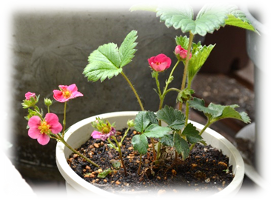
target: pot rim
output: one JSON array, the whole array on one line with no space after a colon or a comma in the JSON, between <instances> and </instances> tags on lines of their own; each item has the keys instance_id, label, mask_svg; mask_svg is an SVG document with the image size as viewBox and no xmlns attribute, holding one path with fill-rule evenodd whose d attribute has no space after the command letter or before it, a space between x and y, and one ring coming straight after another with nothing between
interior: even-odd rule
<instances>
[{"instance_id":1,"label":"pot rim","mask_svg":"<svg viewBox=\"0 0 271 200\"><path fill-rule=\"evenodd\" d=\"M59 170L62 175L69 184L78 183L82 188L76 186L78 191L82 191L82 193L85 193L85 190L90 190L95 193L105 196L111 196L116 194L108 192L93 185L83 179L76 174L67 163L64 152L65 145L61 142L57 142L56 149L56 163ZM233 144L220 134L208 127L203 134L209 134L214 137L226 146L227 146L231 153L233 158L236 162L236 168L234 175L235 175L231 183L225 188L217 193L213 194L216 196L221 195L231 194L236 192L236 188L241 186L243 181L244 173L244 163L242 158L239 152ZM67 142L67 140L78 128L88 124L92 121L96 120L97 117L104 118L104 119L112 117L121 117L128 116L133 117L140 111L121 111L119 112L113 112L101 114L86 118L72 125L65 134L64 138ZM198 128L196 129L201 129L205 126L196 122L189 120L192 124Z\"/></svg>"}]
</instances>

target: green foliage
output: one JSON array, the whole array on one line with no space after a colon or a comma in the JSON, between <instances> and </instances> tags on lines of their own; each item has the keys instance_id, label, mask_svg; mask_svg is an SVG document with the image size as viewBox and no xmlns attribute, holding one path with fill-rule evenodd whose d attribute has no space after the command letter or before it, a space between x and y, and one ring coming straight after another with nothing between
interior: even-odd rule
<instances>
[{"instance_id":1,"label":"green foliage","mask_svg":"<svg viewBox=\"0 0 271 200\"><path fill-rule=\"evenodd\" d=\"M215 46L215 45L202 46L199 42L198 44L193 44L192 56L189 62L188 69L188 82L191 84L192 81L203 65L209 56L211 52Z\"/></svg>"},{"instance_id":2,"label":"green foliage","mask_svg":"<svg viewBox=\"0 0 271 200\"><path fill-rule=\"evenodd\" d=\"M148 145L148 141L146 136L144 135L138 134L140 135L137 135L133 136L132 141L131 140L134 149L138 151L141 154L145 154L147 153Z\"/></svg>"},{"instance_id":3,"label":"green foliage","mask_svg":"<svg viewBox=\"0 0 271 200\"><path fill-rule=\"evenodd\" d=\"M100 80L102 83L106 78L110 79L115 76L122 72L122 67L126 65L131 62L133 57L136 50L134 49L137 44L135 41L137 37L137 31L132 30L126 37L122 43L119 49L116 44L112 43L105 44L98 47L98 49L93 51L90 55L88 59L89 63L84 69L83 74L87 77L89 81L93 81L94 82Z\"/></svg>"},{"instance_id":4,"label":"green foliage","mask_svg":"<svg viewBox=\"0 0 271 200\"><path fill-rule=\"evenodd\" d=\"M152 123L153 124L158 124L158 122L156 118L156 114L155 116L154 112L148 111L141 111L136 115L135 119L134 124L135 122L135 127L134 125L135 130L141 133L143 133L148 126Z\"/></svg>"},{"instance_id":5,"label":"green foliage","mask_svg":"<svg viewBox=\"0 0 271 200\"><path fill-rule=\"evenodd\" d=\"M169 131L170 133L171 129L167 127L158 126L160 125L157 124L151 124L145 131L143 134L148 137L151 138L159 138L164 136L168 134Z\"/></svg>"},{"instance_id":6,"label":"green foliage","mask_svg":"<svg viewBox=\"0 0 271 200\"><path fill-rule=\"evenodd\" d=\"M185 128L182 133L183 136L187 136L186 137L189 143L190 142L192 144L202 141L203 138L199 135L199 132L193 124L189 123Z\"/></svg>"},{"instance_id":7,"label":"green foliage","mask_svg":"<svg viewBox=\"0 0 271 200\"><path fill-rule=\"evenodd\" d=\"M121 162L118 160L110 160L110 162L112 165L114 169L120 169L121 165Z\"/></svg>"},{"instance_id":8,"label":"green foliage","mask_svg":"<svg viewBox=\"0 0 271 200\"><path fill-rule=\"evenodd\" d=\"M139 131L142 134L133 136L132 141L133 146L135 150L137 150L140 154L144 154L147 153L148 143L147 137L148 138L160 138L168 134L171 130L170 128L166 127L159 126L155 115L154 112L148 111L141 111L136 115L135 120L135 130Z\"/></svg>"},{"instance_id":9,"label":"green foliage","mask_svg":"<svg viewBox=\"0 0 271 200\"><path fill-rule=\"evenodd\" d=\"M182 159L184 160L189 156L189 152L190 152L188 143L177 133L174 133L173 139L174 145L175 148L178 153L182 155Z\"/></svg>"},{"instance_id":10,"label":"green foliage","mask_svg":"<svg viewBox=\"0 0 271 200\"><path fill-rule=\"evenodd\" d=\"M157 9L157 16L159 16L161 21L164 21L166 26L169 27L173 26L176 29L181 29L182 33L191 32L193 35L198 34L204 37L208 33L212 33L220 28L226 25L230 25L246 29L256 31L249 21L241 11L236 8L238 7L231 5L225 5L221 6L213 5L207 5L202 8L197 15L194 21L194 14L193 9L187 5L183 4L179 7L171 7L173 8L159 7Z\"/></svg>"},{"instance_id":11,"label":"green foliage","mask_svg":"<svg viewBox=\"0 0 271 200\"><path fill-rule=\"evenodd\" d=\"M194 95L194 90L186 88L182 90L178 93L177 100L177 101L182 103L187 101L187 100L191 99L192 95L193 93Z\"/></svg>"},{"instance_id":12,"label":"green foliage","mask_svg":"<svg viewBox=\"0 0 271 200\"><path fill-rule=\"evenodd\" d=\"M100 178L104 178L108 175L112 173L112 170L109 168L105 170L100 173L99 173L97 177Z\"/></svg>"},{"instance_id":13,"label":"green foliage","mask_svg":"<svg viewBox=\"0 0 271 200\"><path fill-rule=\"evenodd\" d=\"M210 121L212 123L222 119L229 118L237 119L242 121L245 123L250 123L250 119L246 113L244 112L239 112L234 109L240 106L236 105L231 105L223 106L218 104L210 103L206 108L205 105L204 100L200 99L194 97L194 99L189 101L189 105L193 108L204 113Z\"/></svg>"},{"instance_id":14,"label":"green foliage","mask_svg":"<svg viewBox=\"0 0 271 200\"><path fill-rule=\"evenodd\" d=\"M157 119L161 120L167 123L168 125L168 127L172 128L174 130L180 130L184 127L185 123L185 118L184 114L180 111L166 105L165 107L157 112Z\"/></svg>"}]
</instances>

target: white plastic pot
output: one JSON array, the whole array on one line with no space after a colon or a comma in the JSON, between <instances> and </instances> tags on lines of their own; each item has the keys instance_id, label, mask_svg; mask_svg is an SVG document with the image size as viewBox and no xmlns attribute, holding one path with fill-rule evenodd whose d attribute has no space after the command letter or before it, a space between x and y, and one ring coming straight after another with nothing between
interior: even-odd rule
<instances>
[{"instance_id":1,"label":"white plastic pot","mask_svg":"<svg viewBox=\"0 0 271 200\"><path fill-rule=\"evenodd\" d=\"M213 130L209 128L202 135L207 144L211 144L212 146L222 150L223 154L226 154L229 158L230 165L234 166L233 167L233 172L235 176L231 183L225 188L219 192L214 195L225 195L234 194L238 192L242 184L244 175L244 163L242 158L238 150L226 139L221 135ZM88 140L93 130L91 123L93 121L98 117L105 119L108 119L111 123L115 122L117 129L121 129L127 126L127 120L136 118L137 111L126 111L122 112L115 112L103 114L87 118L71 126L65 135L65 139L74 149L79 147ZM66 147L62 143L58 142L56 148L56 160L57 166L60 172L66 181L67 192L71 193L75 192L79 194L88 194L97 195L105 197L112 197L113 194L99 188L90 183L87 182L77 175L70 167L67 162L67 159L72 152ZM191 121L200 131L204 126L195 122Z\"/></svg>"}]
</instances>

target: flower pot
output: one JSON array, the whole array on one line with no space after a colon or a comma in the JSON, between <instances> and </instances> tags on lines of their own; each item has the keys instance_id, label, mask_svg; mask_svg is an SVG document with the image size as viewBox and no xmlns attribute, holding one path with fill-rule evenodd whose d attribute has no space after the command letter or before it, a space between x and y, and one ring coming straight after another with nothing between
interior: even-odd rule
<instances>
[{"instance_id":1,"label":"flower pot","mask_svg":"<svg viewBox=\"0 0 271 200\"><path fill-rule=\"evenodd\" d=\"M237 193L240 188L241 187L244 175L244 165L243 160L240 154L236 148L226 139L222 136L213 130L209 128L201 135L207 143L212 145L212 146L222 150L223 154L227 155L229 158L230 165L232 165L235 176L231 183L224 189L214 195L226 195L233 194ZM103 114L87 118L83 120L78 122L69 128L70 129L66 132L65 139L72 147L77 148L88 140L93 130L94 130L90 123L98 117L102 118L107 119L111 122L115 122L117 129L121 129L127 126L127 120L136 118L137 111L125 111L123 112L115 112ZM58 142L56 148L56 160L57 166L60 172L66 181L67 192L71 193L75 191L78 193L91 193L94 195L110 196L115 195L103 190L87 182L77 175L70 167L67 162L67 159L72 152L62 144L63 143ZM199 129L202 129L204 126L195 122L191 121L191 123Z\"/></svg>"},{"instance_id":2,"label":"flower pot","mask_svg":"<svg viewBox=\"0 0 271 200\"><path fill-rule=\"evenodd\" d=\"M268 124L268 106L269 108L268 99L268 86L269 88L268 79L268 71L270 60L269 61L270 41L269 30L268 25L270 24L268 21L268 16L266 10L262 5L250 2L246 2L242 1L240 9L244 12L246 16L255 28L259 31L260 35L250 31L247 31L247 51L250 58L254 64L254 76L255 106L255 124L256 122L255 131L255 165L258 172L262 177L264 179L267 181L268 177L268 153L270 138L270 134L266 133L270 128ZM258 193L264 192L259 188Z\"/></svg>"}]
</instances>

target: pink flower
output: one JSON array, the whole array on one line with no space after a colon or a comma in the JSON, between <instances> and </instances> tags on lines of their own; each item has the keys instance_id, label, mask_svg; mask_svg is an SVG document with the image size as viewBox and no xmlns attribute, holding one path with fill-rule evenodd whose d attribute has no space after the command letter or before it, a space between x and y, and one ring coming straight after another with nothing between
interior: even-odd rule
<instances>
[{"instance_id":1,"label":"pink flower","mask_svg":"<svg viewBox=\"0 0 271 200\"><path fill-rule=\"evenodd\" d=\"M111 127L111 130L107 133L106 131L105 133L97 131L98 130L93 131L91 135L94 139L100 139L104 141L105 140L109 137L115 135L116 131L114 127Z\"/></svg>"},{"instance_id":2,"label":"pink flower","mask_svg":"<svg viewBox=\"0 0 271 200\"><path fill-rule=\"evenodd\" d=\"M30 100L31 97L35 98L36 96L36 94L35 93L27 92L25 95L26 100Z\"/></svg>"},{"instance_id":3,"label":"pink flower","mask_svg":"<svg viewBox=\"0 0 271 200\"><path fill-rule=\"evenodd\" d=\"M53 90L54 95L53 96L55 100L61 102L65 102L71 99L78 97L83 96L83 94L79 92L78 93L78 89L76 85L74 84L72 84L68 86L64 85L59 85L60 90Z\"/></svg>"},{"instance_id":4,"label":"pink flower","mask_svg":"<svg viewBox=\"0 0 271 200\"><path fill-rule=\"evenodd\" d=\"M169 68L171 64L171 59L165 55L163 54L159 54L159 55L149 58L148 61L150 66L154 71L161 72Z\"/></svg>"},{"instance_id":5,"label":"pink flower","mask_svg":"<svg viewBox=\"0 0 271 200\"><path fill-rule=\"evenodd\" d=\"M43 121L42 119L41 121L40 117L36 116L31 117L28 122L28 126L30 127L28 131L28 135L33 139L37 139L38 142L42 145L46 145L49 141L50 139L49 134L54 133L52 134L56 134L58 133L62 130L62 126L59 122L59 120L56 114L52 113L47 113Z\"/></svg>"},{"instance_id":6,"label":"pink flower","mask_svg":"<svg viewBox=\"0 0 271 200\"><path fill-rule=\"evenodd\" d=\"M176 46L175 50L175 54L180 56L181 59L186 59L187 55L187 50L185 50L185 49L180 46L182 45L177 45L179 46ZM192 55L190 52L189 60L190 58L191 60Z\"/></svg>"}]
</instances>

